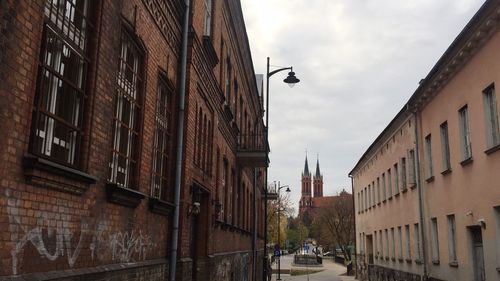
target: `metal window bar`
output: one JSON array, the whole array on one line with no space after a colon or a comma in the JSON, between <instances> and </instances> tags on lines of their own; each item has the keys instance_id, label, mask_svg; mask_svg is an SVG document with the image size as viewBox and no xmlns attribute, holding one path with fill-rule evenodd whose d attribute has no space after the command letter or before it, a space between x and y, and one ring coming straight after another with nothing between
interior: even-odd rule
<instances>
[{"instance_id":1,"label":"metal window bar","mask_svg":"<svg viewBox=\"0 0 500 281\"><path fill-rule=\"evenodd\" d=\"M31 146L33 153L50 159L61 164L78 168L78 149L81 142L80 138L83 134L81 126L83 102L85 98L85 85L87 58L83 57L80 52L71 47L54 29L46 25L44 29L44 37L42 47L43 51L39 63L40 73L37 91L37 100L34 107L33 137Z\"/></svg>"},{"instance_id":2,"label":"metal window bar","mask_svg":"<svg viewBox=\"0 0 500 281\"><path fill-rule=\"evenodd\" d=\"M139 118L140 106L138 98L140 85L142 80L139 74L139 66L140 60L139 49L126 32L122 32L122 44L120 56L120 69L117 79L116 102L114 140L112 152L112 160L110 164L110 181L126 187L130 186L133 180L132 175L135 171L135 166L137 161L134 149L137 144L138 134L138 128L137 119Z\"/></svg>"}]
</instances>

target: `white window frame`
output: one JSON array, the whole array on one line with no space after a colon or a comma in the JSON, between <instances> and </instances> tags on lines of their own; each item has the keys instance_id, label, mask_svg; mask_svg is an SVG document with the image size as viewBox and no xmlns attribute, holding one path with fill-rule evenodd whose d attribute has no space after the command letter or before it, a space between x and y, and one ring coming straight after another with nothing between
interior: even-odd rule
<instances>
[{"instance_id":1,"label":"white window frame","mask_svg":"<svg viewBox=\"0 0 500 281\"><path fill-rule=\"evenodd\" d=\"M435 262L433 263L439 262L440 257L439 252L439 235L437 218L431 218L431 228L432 248L432 262Z\"/></svg>"},{"instance_id":2,"label":"white window frame","mask_svg":"<svg viewBox=\"0 0 500 281\"><path fill-rule=\"evenodd\" d=\"M500 144L500 136L499 127L498 114L495 90L494 83L487 88L483 92L483 98L485 118L485 123L487 138L487 148L489 149L494 147Z\"/></svg>"},{"instance_id":3,"label":"white window frame","mask_svg":"<svg viewBox=\"0 0 500 281\"><path fill-rule=\"evenodd\" d=\"M432 154L432 138L431 134L428 134L425 138L425 153L426 173L426 178L428 179L433 177L434 175L433 163Z\"/></svg>"},{"instance_id":4,"label":"white window frame","mask_svg":"<svg viewBox=\"0 0 500 281\"><path fill-rule=\"evenodd\" d=\"M443 171L449 171L451 168L450 150L449 145L449 133L447 120L440 125L441 146L442 158L442 167Z\"/></svg>"},{"instance_id":5,"label":"white window frame","mask_svg":"<svg viewBox=\"0 0 500 281\"><path fill-rule=\"evenodd\" d=\"M465 161L471 158L472 158L472 149L470 129L470 125L468 105L465 105L458 111L459 115L459 122L460 142L462 158L462 161Z\"/></svg>"},{"instance_id":6,"label":"white window frame","mask_svg":"<svg viewBox=\"0 0 500 281\"><path fill-rule=\"evenodd\" d=\"M448 226L448 241L449 257L449 261L450 263L457 262L457 254L456 249L457 251L456 244L456 224L455 215L451 214L447 216Z\"/></svg>"}]
</instances>

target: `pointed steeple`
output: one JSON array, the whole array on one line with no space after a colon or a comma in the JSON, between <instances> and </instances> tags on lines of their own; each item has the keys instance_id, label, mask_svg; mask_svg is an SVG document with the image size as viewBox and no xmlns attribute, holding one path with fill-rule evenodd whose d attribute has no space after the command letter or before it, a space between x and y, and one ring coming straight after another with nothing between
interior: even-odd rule
<instances>
[{"instance_id":1,"label":"pointed steeple","mask_svg":"<svg viewBox=\"0 0 500 281\"><path fill-rule=\"evenodd\" d=\"M319 165L319 155L318 155L316 168L315 177L317 177L321 176Z\"/></svg>"},{"instance_id":2,"label":"pointed steeple","mask_svg":"<svg viewBox=\"0 0 500 281\"><path fill-rule=\"evenodd\" d=\"M305 159L305 164L304 168L303 175L310 175L309 169L308 166L307 153Z\"/></svg>"}]
</instances>

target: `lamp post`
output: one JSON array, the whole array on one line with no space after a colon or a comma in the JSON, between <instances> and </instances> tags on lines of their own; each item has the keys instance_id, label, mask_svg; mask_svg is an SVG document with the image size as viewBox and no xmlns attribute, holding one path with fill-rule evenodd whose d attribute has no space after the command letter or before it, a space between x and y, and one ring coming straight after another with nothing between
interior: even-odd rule
<instances>
[{"instance_id":1,"label":"lamp post","mask_svg":"<svg viewBox=\"0 0 500 281\"><path fill-rule=\"evenodd\" d=\"M278 276L276 280L282 280L280 277L280 262L281 258L280 237L280 220L281 204L280 191L281 189L286 187L287 188L286 191L287 193L291 191L288 185L280 186L280 181L278 181L278 186L277 190L278 194L278 211L277 209L278 217L278 228L277 226L278 233L277 237L278 241L278 246L280 253L280 254L278 257Z\"/></svg>"},{"instance_id":2,"label":"lamp post","mask_svg":"<svg viewBox=\"0 0 500 281\"><path fill-rule=\"evenodd\" d=\"M285 67L274 70L270 72L270 59L271 58L267 57L267 62L266 85L266 107L265 111L266 115L266 127L265 134L266 142L268 146L266 149L266 162L269 158L269 78L273 75L281 71L290 70L287 77L282 81L292 87L297 83L301 81L296 77L292 67ZM263 270L263 280L267 280L268 263L267 240L267 211L268 189L268 170L269 162L266 166L265 183L265 189L264 196L265 194L264 223L265 223L264 228L264 247Z\"/></svg>"}]
</instances>

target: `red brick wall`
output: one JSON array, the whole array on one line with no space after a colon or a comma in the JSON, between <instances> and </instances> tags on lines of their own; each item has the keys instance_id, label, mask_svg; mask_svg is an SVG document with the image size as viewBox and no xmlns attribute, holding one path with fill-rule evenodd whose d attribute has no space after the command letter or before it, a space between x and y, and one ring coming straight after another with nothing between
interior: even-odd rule
<instances>
[{"instance_id":1,"label":"red brick wall","mask_svg":"<svg viewBox=\"0 0 500 281\"><path fill-rule=\"evenodd\" d=\"M96 2L94 20L95 28L91 36L86 108L82 171L96 178L95 185L71 179L67 175L36 169L28 169L23 166L24 156L30 153L29 144L33 102L35 93L43 23L43 1L7 1L8 10L2 10L0 72L0 155L0 189L0 276L36 272L94 267L99 265L159 259L167 259L170 246L170 217L152 213L148 208L148 198L143 199L137 208L132 208L110 203L106 200L105 185L108 177L108 167L111 155L113 119L115 108L115 85L120 46L120 31L124 21L131 23L146 49L144 101L141 113L143 118L141 139L140 164L137 191L149 195L150 191L152 146L154 134L158 69L166 71L168 78L177 88L178 48L162 34L144 3L138 1L108 1ZM60 187L70 184L87 189L80 195L59 191ZM38 179L37 184L27 180L26 173ZM180 33L178 19L172 29Z\"/></svg>"}]
</instances>

